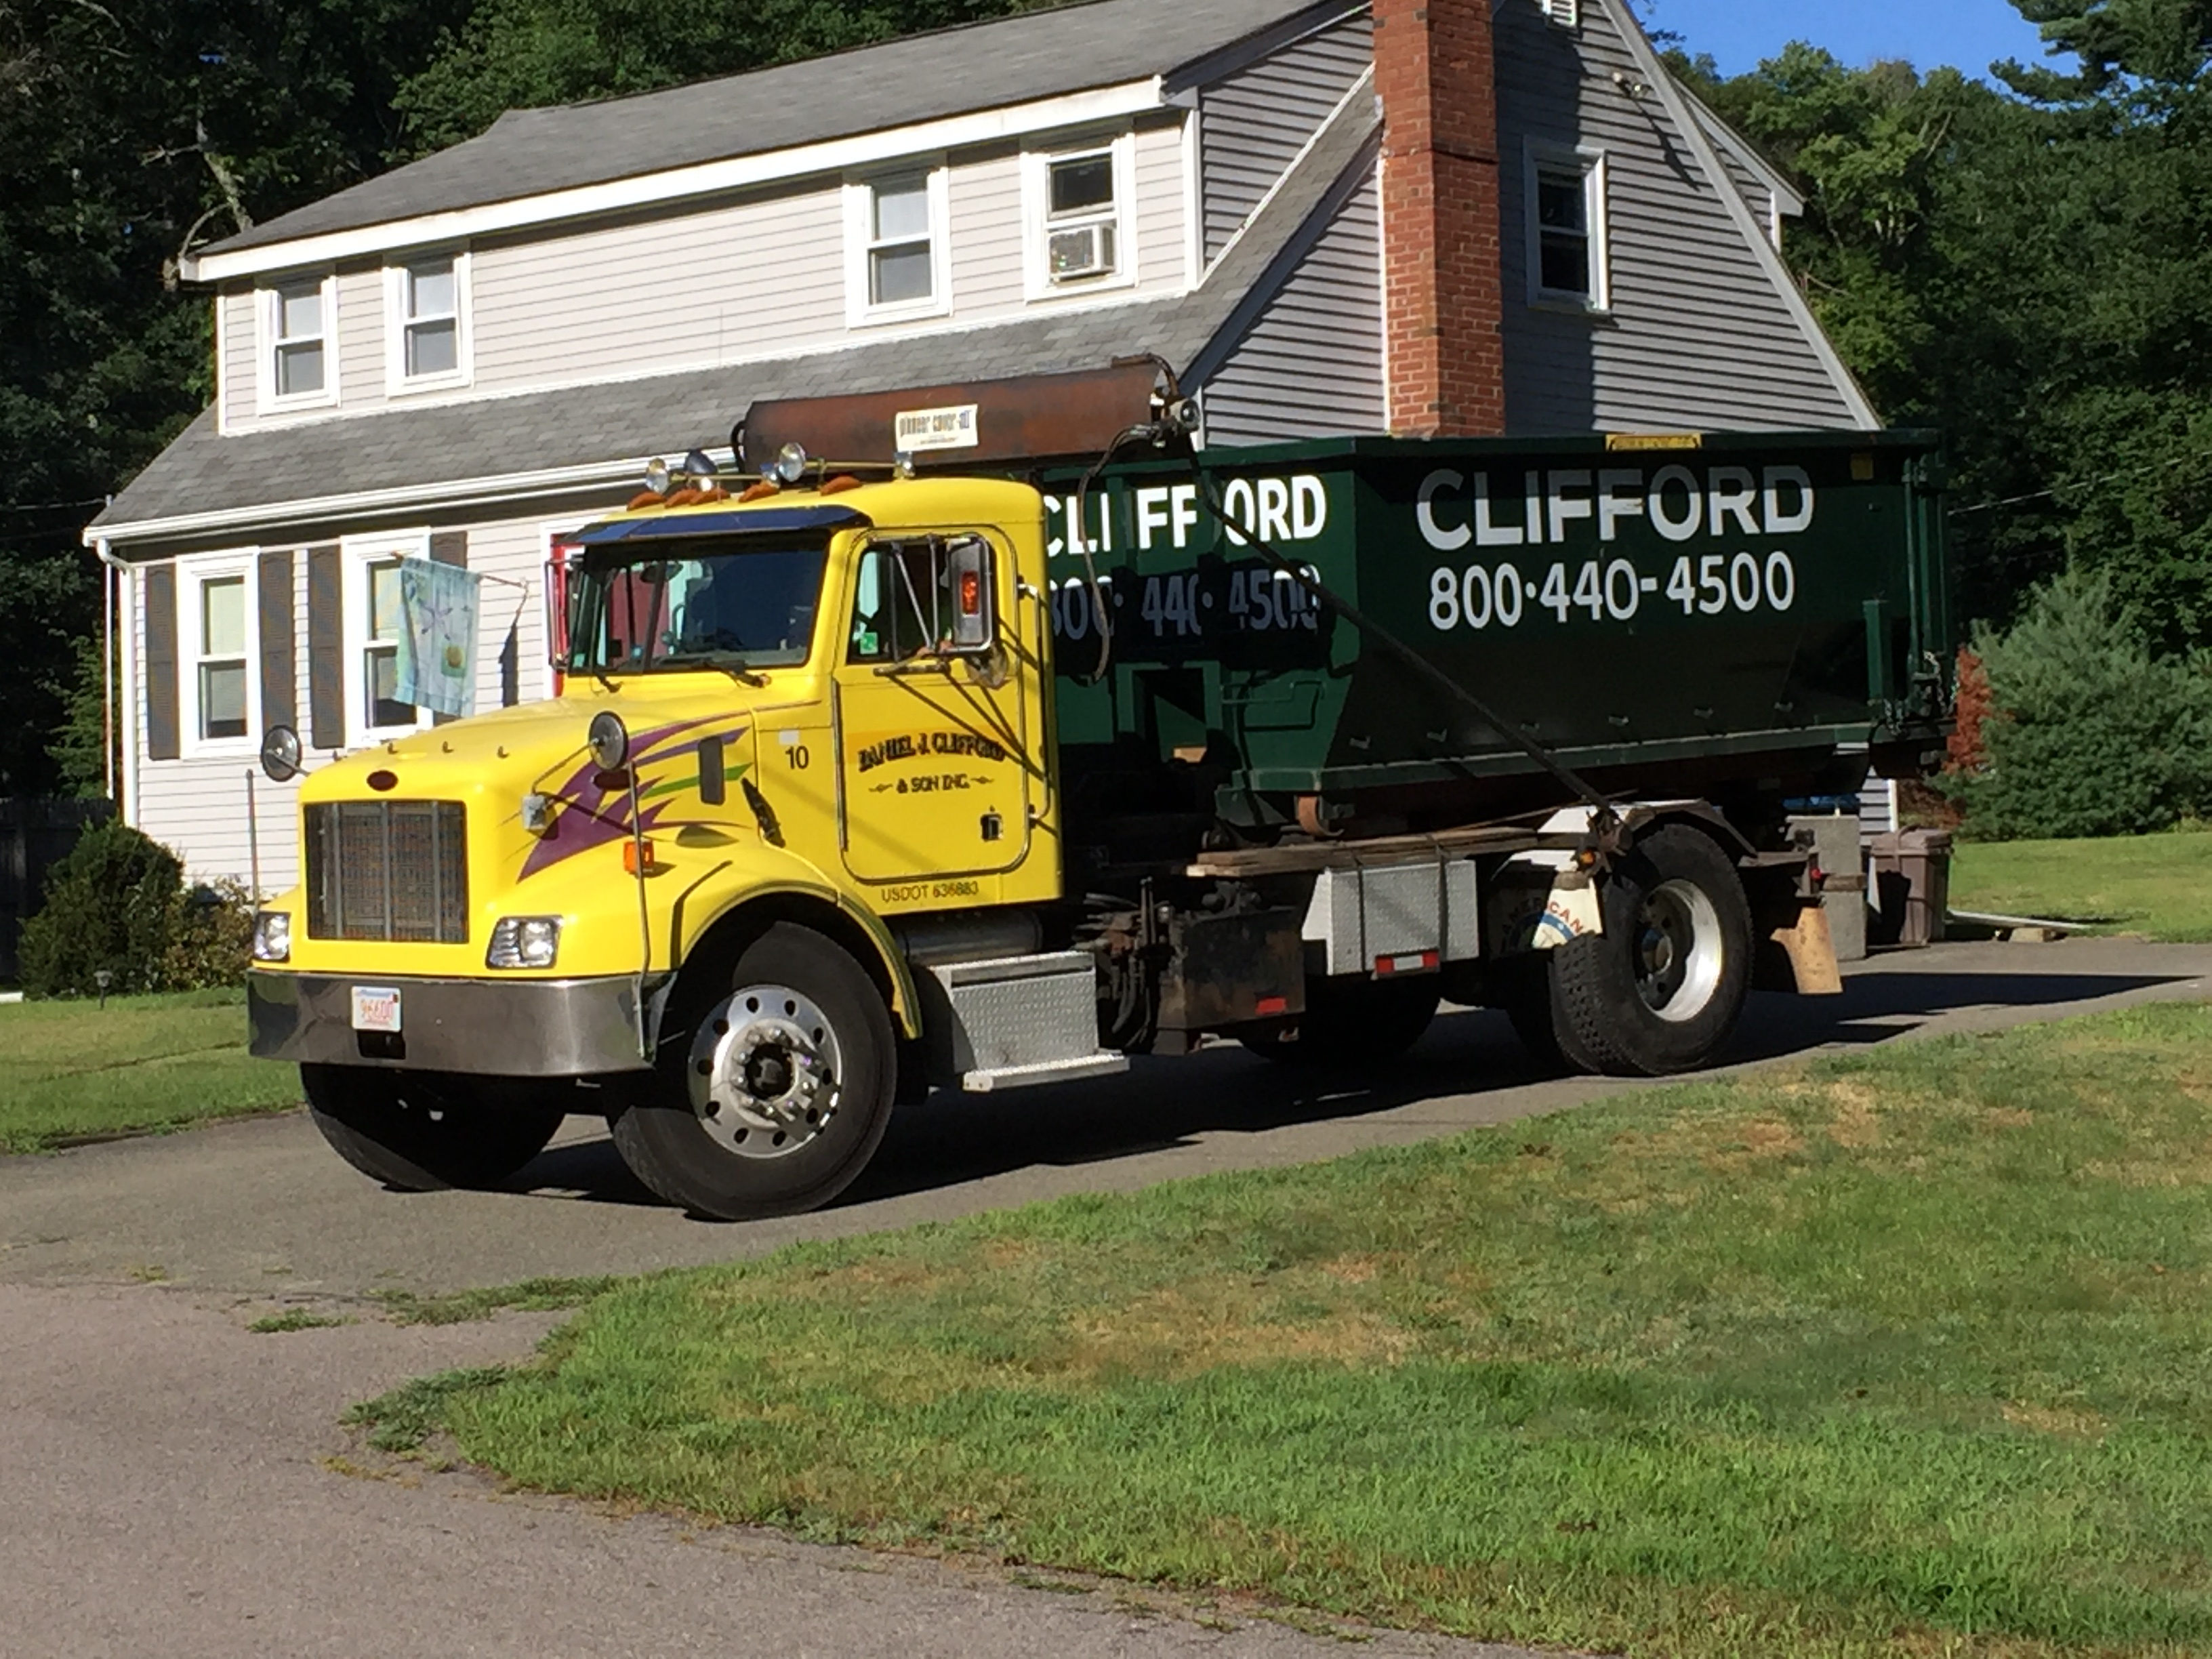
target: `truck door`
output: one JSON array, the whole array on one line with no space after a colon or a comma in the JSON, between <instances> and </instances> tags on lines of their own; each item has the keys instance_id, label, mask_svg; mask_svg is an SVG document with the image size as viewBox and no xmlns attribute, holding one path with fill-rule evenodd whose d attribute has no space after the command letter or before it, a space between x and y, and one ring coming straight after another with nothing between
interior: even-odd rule
<instances>
[{"instance_id":1,"label":"truck door","mask_svg":"<svg viewBox=\"0 0 2212 1659\"><path fill-rule=\"evenodd\" d=\"M1008 544L990 532L977 530L881 537L863 545L859 556L844 661L836 670L842 854L851 874L871 883L1004 873L1018 867L1030 854L1030 805L1042 796L1042 721L1029 702L1041 694L1012 633L1013 559Z\"/></svg>"}]
</instances>

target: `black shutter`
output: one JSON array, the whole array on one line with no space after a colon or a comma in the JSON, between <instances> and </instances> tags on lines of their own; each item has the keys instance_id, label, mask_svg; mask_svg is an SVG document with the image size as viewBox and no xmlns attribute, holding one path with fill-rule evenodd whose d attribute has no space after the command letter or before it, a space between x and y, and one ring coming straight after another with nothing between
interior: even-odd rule
<instances>
[{"instance_id":1,"label":"black shutter","mask_svg":"<svg viewBox=\"0 0 2212 1659\"><path fill-rule=\"evenodd\" d=\"M165 563L144 568L143 581L145 645L144 656L146 752L149 760L175 760L180 754L177 592L176 571L173 565Z\"/></svg>"},{"instance_id":2,"label":"black shutter","mask_svg":"<svg viewBox=\"0 0 2212 1659\"><path fill-rule=\"evenodd\" d=\"M320 750L341 750L345 745L341 554L337 545L326 545L307 550L308 586L309 747Z\"/></svg>"},{"instance_id":3,"label":"black shutter","mask_svg":"<svg viewBox=\"0 0 2212 1659\"><path fill-rule=\"evenodd\" d=\"M294 552L263 552L258 562L261 708L264 727L297 725Z\"/></svg>"}]
</instances>

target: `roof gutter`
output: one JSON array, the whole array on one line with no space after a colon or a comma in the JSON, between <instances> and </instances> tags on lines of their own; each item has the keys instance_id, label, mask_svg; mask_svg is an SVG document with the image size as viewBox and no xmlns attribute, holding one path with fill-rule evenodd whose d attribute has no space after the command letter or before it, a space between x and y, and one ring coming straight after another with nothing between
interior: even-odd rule
<instances>
[{"instance_id":1,"label":"roof gutter","mask_svg":"<svg viewBox=\"0 0 2212 1659\"><path fill-rule=\"evenodd\" d=\"M184 537L204 532L278 526L387 511L428 512L441 508L504 503L605 485L642 481L648 458L641 457L428 485L409 485L117 523L96 522L83 532L84 544L106 549L115 542ZM728 456L727 449L707 452L719 461ZM124 563L104 550L101 556L111 563Z\"/></svg>"}]
</instances>

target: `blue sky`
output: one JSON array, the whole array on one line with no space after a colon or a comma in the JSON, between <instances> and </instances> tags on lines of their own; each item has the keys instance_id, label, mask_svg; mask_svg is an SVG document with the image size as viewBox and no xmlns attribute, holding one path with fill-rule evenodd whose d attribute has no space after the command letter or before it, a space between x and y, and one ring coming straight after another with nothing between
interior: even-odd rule
<instances>
[{"instance_id":1,"label":"blue sky","mask_svg":"<svg viewBox=\"0 0 2212 1659\"><path fill-rule=\"evenodd\" d=\"M1985 78L1989 63L2011 56L2030 64L2041 58L2042 46L2035 27L2023 21L2008 0L1649 0L1639 8L1649 27L1679 32L1691 53L1710 52L1727 75L1745 72L1793 40L1802 39L1825 47L1846 64L1861 67L1878 58L1906 58L1923 70L1947 64Z\"/></svg>"}]
</instances>

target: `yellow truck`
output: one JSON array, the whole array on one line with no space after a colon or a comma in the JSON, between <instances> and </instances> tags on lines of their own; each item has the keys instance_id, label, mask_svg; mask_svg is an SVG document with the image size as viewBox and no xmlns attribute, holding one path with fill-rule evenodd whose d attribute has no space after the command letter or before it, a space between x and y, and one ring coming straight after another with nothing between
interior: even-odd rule
<instances>
[{"instance_id":1,"label":"yellow truck","mask_svg":"<svg viewBox=\"0 0 2212 1659\"><path fill-rule=\"evenodd\" d=\"M1201 456L1158 400L1136 458L1089 466L949 451L967 470L823 463L787 441L743 470L699 455L574 539L555 699L452 722L322 764L300 787L302 884L261 909L249 994L253 1052L299 1064L313 1118L341 1157L394 1188L499 1183L536 1156L568 1113L604 1115L624 1160L656 1194L706 1216L748 1218L823 1205L868 1164L894 1107L940 1086L991 1091L1093 1076L1226 1036L1289 1062L1379 1066L1418 1039L1443 998L1503 1006L1538 1053L1589 1071L1659 1073L1704 1065L1727 1044L1753 981L1835 989L1818 909L1820 874L1785 825L1790 798L1855 787L1872 757L1907 766L1942 739L1942 577L1930 440L1910 434L1522 442L1351 440ZM274 772L299 769L297 736L276 730L264 752Z\"/></svg>"}]
</instances>

